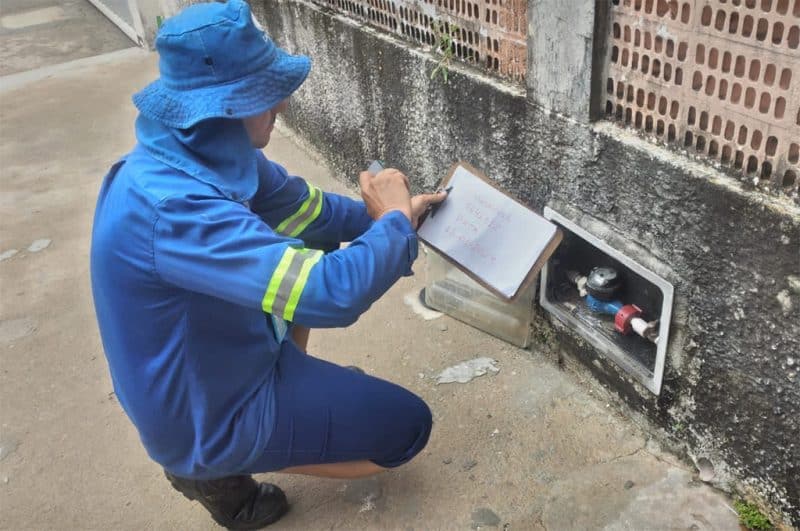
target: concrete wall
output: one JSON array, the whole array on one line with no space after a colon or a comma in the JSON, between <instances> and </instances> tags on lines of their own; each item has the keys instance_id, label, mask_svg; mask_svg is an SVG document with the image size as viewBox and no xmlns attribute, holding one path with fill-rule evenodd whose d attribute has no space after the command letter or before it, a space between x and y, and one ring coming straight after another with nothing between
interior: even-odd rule
<instances>
[{"instance_id":1,"label":"concrete wall","mask_svg":"<svg viewBox=\"0 0 800 531\"><path fill-rule=\"evenodd\" d=\"M416 191L432 187L454 160L463 159L486 171L524 203L538 210L549 204L674 284L676 297L664 385L660 397L652 395L603 358L574 333L540 313L534 325L539 341L534 347L581 371L589 371L619 394L636 414L643 413L653 426L684 446L688 457L714 468L715 483L767 501L795 524L800 526L800 353L800 210L791 202L742 189L737 181L605 122L590 123L593 57L602 51L589 33L594 15L586 12L575 26L552 24L552 31L583 46L580 52L533 39L527 88L507 85L476 72L455 67L449 85L429 78L435 62L427 53L304 2L272 0L252 3L257 14L273 37L288 50L309 54L315 62L310 78L294 98L286 121L319 149L343 177L354 180L366 161L379 156L410 174ZM569 84L548 61L561 61L570 66L582 61L582 79Z\"/></svg>"}]
</instances>

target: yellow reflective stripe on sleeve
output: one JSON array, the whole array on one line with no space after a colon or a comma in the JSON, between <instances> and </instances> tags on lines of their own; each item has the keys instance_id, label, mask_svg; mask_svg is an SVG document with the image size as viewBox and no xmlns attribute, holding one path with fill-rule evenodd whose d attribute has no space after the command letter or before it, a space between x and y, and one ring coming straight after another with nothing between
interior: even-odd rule
<instances>
[{"instance_id":1,"label":"yellow reflective stripe on sleeve","mask_svg":"<svg viewBox=\"0 0 800 531\"><path fill-rule=\"evenodd\" d=\"M321 251L305 249L297 249L287 248L271 278L262 301L262 307L263 311L291 322L301 295L306 285L312 268L325 254Z\"/></svg>"},{"instance_id":2,"label":"yellow reflective stripe on sleeve","mask_svg":"<svg viewBox=\"0 0 800 531\"><path fill-rule=\"evenodd\" d=\"M320 215L323 205L323 194L319 189L315 189L317 197L313 206L313 210L310 210L310 215L300 222L295 229L290 232L287 236L293 237L297 237Z\"/></svg>"},{"instance_id":3,"label":"yellow reflective stripe on sleeve","mask_svg":"<svg viewBox=\"0 0 800 531\"><path fill-rule=\"evenodd\" d=\"M279 288L285 275L288 270L290 265L297 254L297 250L290 247L287 248L271 278L266 291L262 300L262 308L265 313L273 313L273 308Z\"/></svg>"},{"instance_id":4,"label":"yellow reflective stripe on sleeve","mask_svg":"<svg viewBox=\"0 0 800 531\"><path fill-rule=\"evenodd\" d=\"M277 233L291 237L296 237L302 233L319 215L321 213L323 201L323 192L307 183L309 194L307 198L296 212L279 224L276 230Z\"/></svg>"},{"instance_id":5,"label":"yellow reflective stripe on sleeve","mask_svg":"<svg viewBox=\"0 0 800 531\"><path fill-rule=\"evenodd\" d=\"M284 318L288 321L292 321L301 295L306 285L312 268L322 257L324 253L321 251L314 251L310 256L304 260L296 281L293 286L285 309Z\"/></svg>"}]
</instances>

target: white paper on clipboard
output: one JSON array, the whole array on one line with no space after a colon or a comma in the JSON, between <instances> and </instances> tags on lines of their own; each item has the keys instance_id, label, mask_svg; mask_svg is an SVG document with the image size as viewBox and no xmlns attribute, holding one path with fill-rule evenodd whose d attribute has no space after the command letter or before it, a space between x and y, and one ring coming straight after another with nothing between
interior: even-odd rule
<instances>
[{"instance_id":1,"label":"white paper on clipboard","mask_svg":"<svg viewBox=\"0 0 800 531\"><path fill-rule=\"evenodd\" d=\"M554 239L561 239L557 226L522 205L487 182L464 165L459 163L446 185L452 188L448 196L433 216L429 216L417 232L422 239L498 294L510 299L517 293L535 266L547 251L554 249Z\"/></svg>"}]
</instances>

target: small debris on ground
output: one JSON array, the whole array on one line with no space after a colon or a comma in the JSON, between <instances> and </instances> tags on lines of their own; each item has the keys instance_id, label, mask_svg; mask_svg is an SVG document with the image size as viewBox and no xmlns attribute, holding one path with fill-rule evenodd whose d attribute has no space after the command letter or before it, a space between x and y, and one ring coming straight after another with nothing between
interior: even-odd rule
<instances>
[{"instance_id":1,"label":"small debris on ground","mask_svg":"<svg viewBox=\"0 0 800 531\"><path fill-rule=\"evenodd\" d=\"M442 316L442 313L431 309L423 305L420 299L420 292L412 292L405 295L403 299L405 304L410 307L412 311L426 321L436 319Z\"/></svg>"},{"instance_id":2,"label":"small debris on ground","mask_svg":"<svg viewBox=\"0 0 800 531\"><path fill-rule=\"evenodd\" d=\"M438 329L443 332L447 331L448 330L448 326L446 324L442 323L440 325L439 323Z\"/></svg>"},{"instance_id":3,"label":"small debris on ground","mask_svg":"<svg viewBox=\"0 0 800 531\"><path fill-rule=\"evenodd\" d=\"M45 249L50 246L52 241L49 239L38 239L33 242L28 248L29 252L35 253Z\"/></svg>"},{"instance_id":4,"label":"small debris on ground","mask_svg":"<svg viewBox=\"0 0 800 531\"><path fill-rule=\"evenodd\" d=\"M437 377L437 384L450 383L456 382L459 383L465 383L469 382L476 377L485 375L489 371L496 373L500 370L496 365L498 362L494 358L482 357L466 361L447 368L440 373Z\"/></svg>"},{"instance_id":5,"label":"small debris on ground","mask_svg":"<svg viewBox=\"0 0 800 531\"><path fill-rule=\"evenodd\" d=\"M702 457L696 460L696 465L698 472L699 479L704 482L709 482L713 480L716 474L713 465L709 459L704 457Z\"/></svg>"},{"instance_id":6,"label":"small debris on ground","mask_svg":"<svg viewBox=\"0 0 800 531\"><path fill-rule=\"evenodd\" d=\"M5 320L0 320L0 341L9 343L31 335L36 331L36 322L29 318L19 318L21 319Z\"/></svg>"},{"instance_id":7,"label":"small debris on ground","mask_svg":"<svg viewBox=\"0 0 800 531\"><path fill-rule=\"evenodd\" d=\"M466 460L462 466L462 471L466 471L470 470L475 467L478 463L474 460Z\"/></svg>"},{"instance_id":8,"label":"small debris on ground","mask_svg":"<svg viewBox=\"0 0 800 531\"><path fill-rule=\"evenodd\" d=\"M448 465L452 463L452 458L448 458L450 457L443 459L443 464Z\"/></svg>"},{"instance_id":9,"label":"small debris on ground","mask_svg":"<svg viewBox=\"0 0 800 531\"><path fill-rule=\"evenodd\" d=\"M14 452L18 448L19 442L15 437L6 435L0 439L0 462Z\"/></svg>"},{"instance_id":10,"label":"small debris on ground","mask_svg":"<svg viewBox=\"0 0 800 531\"><path fill-rule=\"evenodd\" d=\"M359 513L367 512L376 509L378 501L382 499L383 495L383 489L379 480L374 478L366 478L364 479L354 480L346 484L344 491L344 499L348 502L360 506Z\"/></svg>"},{"instance_id":11,"label":"small debris on ground","mask_svg":"<svg viewBox=\"0 0 800 531\"><path fill-rule=\"evenodd\" d=\"M0 262L11 258L17 254L18 254L18 250L16 249L10 249L1 253L0 254Z\"/></svg>"},{"instance_id":12,"label":"small debris on ground","mask_svg":"<svg viewBox=\"0 0 800 531\"><path fill-rule=\"evenodd\" d=\"M630 490L635 484L633 481L629 480L625 482L624 487L625 490Z\"/></svg>"},{"instance_id":13,"label":"small debris on ground","mask_svg":"<svg viewBox=\"0 0 800 531\"><path fill-rule=\"evenodd\" d=\"M478 508L472 512L472 529L478 529L484 527L498 527L500 523L500 519L497 514L490 509L486 508Z\"/></svg>"}]
</instances>

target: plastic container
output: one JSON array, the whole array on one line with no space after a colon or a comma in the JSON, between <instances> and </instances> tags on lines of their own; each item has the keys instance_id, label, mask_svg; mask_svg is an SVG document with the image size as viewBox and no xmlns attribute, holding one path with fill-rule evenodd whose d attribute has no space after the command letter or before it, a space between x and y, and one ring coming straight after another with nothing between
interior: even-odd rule
<instances>
[{"instance_id":1,"label":"plastic container","mask_svg":"<svg viewBox=\"0 0 800 531\"><path fill-rule=\"evenodd\" d=\"M533 304L537 283L531 283L514 302L508 302L496 296L484 288L432 250L428 248L426 271L426 285L424 297L425 304L452 317L503 340L524 348L528 346L530 339Z\"/></svg>"}]
</instances>

